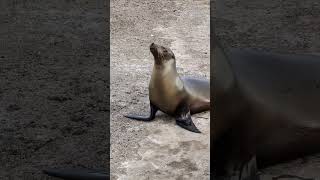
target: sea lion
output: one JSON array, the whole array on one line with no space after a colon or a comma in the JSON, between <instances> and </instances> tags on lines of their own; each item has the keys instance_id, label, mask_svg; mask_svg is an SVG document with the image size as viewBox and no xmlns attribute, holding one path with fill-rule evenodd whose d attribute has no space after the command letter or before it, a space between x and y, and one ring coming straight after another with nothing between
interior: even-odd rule
<instances>
[{"instance_id":1,"label":"sea lion","mask_svg":"<svg viewBox=\"0 0 320 180\"><path fill-rule=\"evenodd\" d=\"M149 85L149 89L150 109L151 107L150 115L146 117L134 115L124 115L128 118L143 121L150 121L154 119L157 111L159 110L170 115L175 117L177 125L181 126L181 127L193 132L200 133L199 129L194 124L191 118L191 114L202 112L210 109L210 84L208 80L187 77L181 78L178 74L176 68L176 61L174 53L168 48L152 43L150 46L150 50L154 57L154 64L151 79Z\"/></svg>"},{"instance_id":2,"label":"sea lion","mask_svg":"<svg viewBox=\"0 0 320 180\"><path fill-rule=\"evenodd\" d=\"M313 153L320 152L320 144L318 140L320 136L320 56L312 55L294 55L276 54L246 49L232 49L228 51L220 46L215 38L213 44L213 61L212 65L213 73L212 94L214 101L213 107L211 137L212 150L211 155L216 179L259 180L257 169L296 158Z\"/></svg>"}]
</instances>

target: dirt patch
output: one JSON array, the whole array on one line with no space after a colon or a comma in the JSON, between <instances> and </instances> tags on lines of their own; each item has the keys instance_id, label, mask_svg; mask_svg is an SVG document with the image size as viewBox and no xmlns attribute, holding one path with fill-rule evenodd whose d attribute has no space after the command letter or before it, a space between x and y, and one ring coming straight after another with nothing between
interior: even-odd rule
<instances>
[{"instance_id":1,"label":"dirt patch","mask_svg":"<svg viewBox=\"0 0 320 180\"><path fill-rule=\"evenodd\" d=\"M72 167L107 168L105 161L108 157L107 122L109 116L108 107L109 103L107 83L109 77L106 46L107 35L106 30L104 1L69 0L59 1L9 1L1 1L0 24L1 28L0 33L0 139L0 179L46 179L47 177L42 174L42 170L49 167Z\"/></svg>"}]
</instances>

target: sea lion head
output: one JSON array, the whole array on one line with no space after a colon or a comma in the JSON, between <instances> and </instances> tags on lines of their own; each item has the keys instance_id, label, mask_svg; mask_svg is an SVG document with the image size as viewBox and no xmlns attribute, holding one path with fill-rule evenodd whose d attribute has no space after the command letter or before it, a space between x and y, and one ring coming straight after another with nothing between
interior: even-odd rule
<instances>
[{"instance_id":1,"label":"sea lion head","mask_svg":"<svg viewBox=\"0 0 320 180\"><path fill-rule=\"evenodd\" d=\"M171 49L163 46L158 45L154 43L153 42L150 46L150 50L154 57L155 63L157 65L162 65L168 62L175 61L175 56Z\"/></svg>"}]
</instances>

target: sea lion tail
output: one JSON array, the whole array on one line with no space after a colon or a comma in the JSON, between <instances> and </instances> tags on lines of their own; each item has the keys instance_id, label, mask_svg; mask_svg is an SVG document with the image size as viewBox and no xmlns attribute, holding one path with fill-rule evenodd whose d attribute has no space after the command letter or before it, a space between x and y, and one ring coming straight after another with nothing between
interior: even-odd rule
<instances>
[{"instance_id":1,"label":"sea lion tail","mask_svg":"<svg viewBox=\"0 0 320 180\"><path fill-rule=\"evenodd\" d=\"M108 180L110 179L108 173L103 170L97 170L79 169L49 169L47 170L43 170L44 173L48 175L66 180Z\"/></svg>"}]
</instances>

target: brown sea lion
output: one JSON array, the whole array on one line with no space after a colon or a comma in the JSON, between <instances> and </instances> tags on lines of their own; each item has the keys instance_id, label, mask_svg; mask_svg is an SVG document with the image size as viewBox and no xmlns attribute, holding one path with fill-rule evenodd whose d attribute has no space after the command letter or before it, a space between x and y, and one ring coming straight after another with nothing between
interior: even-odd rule
<instances>
[{"instance_id":1,"label":"brown sea lion","mask_svg":"<svg viewBox=\"0 0 320 180\"><path fill-rule=\"evenodd\" d=\"M175 117L177 125L181 126L181 127L193 132L200 133L199 129L194 124L191 118L191 114L202 112L210 109L210 84L208 80L187 77L181 78L177 72L176 67L176 62L174 53L168 48L152 43L150 46L150 50L154 57L154 65L149 87L149 95L151 112L148 117L133 115L126 115L125 117L137 120L146 121L150 121L154 119L157 111L159 110Z\"/></svg>"},{"instance_id":2,"label":"brown sea lion","mask_svg":"<svg viewBox=\"0 0 320 180\"><path fill-rule=\"evenodd\" d=\"M110 174L104 170L98 170L80 169L50 169L42 171L47 175L62 179L67 180L109 180L110 178L108 174Z\"/></svg>"},{"instance_id":3,"label":"brown sea lion","mask_svg":"<svg viewBox=\"0 0 320 180\"><path fill-rule=\"evenodd\" d=\"M211 139L212 149L211 159L213 163L215 178L220 179L257 180L259 178L257 169L296 158L313 153L320 152L320 144L318 140L320 135L320 56L310 55L290 55L266 53L261 51L233 49L225 50L214 39L212 60L213 80L211 89L214 102L211 127L212 135Z\"/></svg>"}]
</instances>

